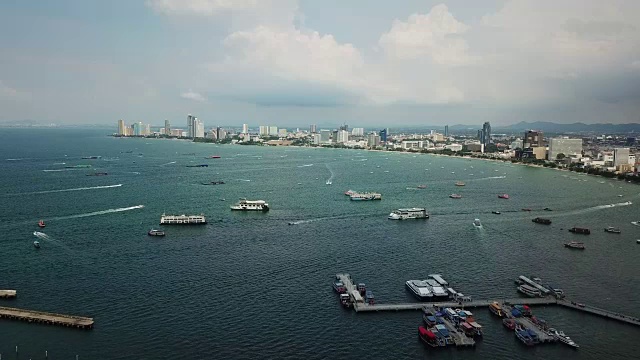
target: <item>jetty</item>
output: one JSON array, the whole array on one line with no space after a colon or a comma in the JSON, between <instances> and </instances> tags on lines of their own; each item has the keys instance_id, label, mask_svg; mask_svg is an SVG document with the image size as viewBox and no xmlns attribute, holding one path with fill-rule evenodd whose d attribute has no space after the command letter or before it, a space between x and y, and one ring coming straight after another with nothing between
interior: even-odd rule
<instances>
[{"instance_id":1,"label":"jetty","mask_svg":"<svg viewBox=\"0 0 640 360\"><path fill-rule=\"evenodd\" d=\"M0 298L15 298L17 294L16 290L0 290Z\"/></svg>"},{"instance_id":2,"label":"jetty","mask_svg":"<svg viewBox=\"0 0 640 360\"><path fill-rule=\"evenodd\" d=\"M92 329L94 322L93 318L67 315L37 311L16 308L4 307L0 307L0 319L6 319L28 321L26 322L35 323L47 324L84 329Z\"/></svg>"},{"instance_id":3,"label":"jetty","mask_svg":"<svg viewBox=\"0 0 640 360\"><path fill-rule=\"evenodd\" d=\"M463 333L457 329L451 321L447 319L443 319L444 324L449 332L452 339L456 347L471 347L475 346L475 339L468 337Z\"/></svg>"}]
</instances>

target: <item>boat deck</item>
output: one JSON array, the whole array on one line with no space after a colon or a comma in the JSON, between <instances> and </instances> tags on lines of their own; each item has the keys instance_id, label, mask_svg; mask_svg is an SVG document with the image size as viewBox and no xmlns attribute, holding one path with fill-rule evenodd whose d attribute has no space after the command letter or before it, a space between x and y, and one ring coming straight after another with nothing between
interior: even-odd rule
<instances>
[{"instance_id":1,"label":"boat deck","mask_svg":"<svg viewBox=\"0 0 640 360\"><path fill-rule=\"evenodd\" d=\"M0 318L16 320L21 320L29 322L48 324L85 329L92 329L94 322L93 318L67 315L22 309L5 307L0 307Z\"/></svg>"},{"instance_id":2,"label":"boat deck","mask_svg":"<svg viewBox=\"0 0 640 360\"><path fill-rule=\"evenodd\" d=\"M17 293L16 290L0 290L0 298L15 298Z\"/></svg>"},{"instance_id":3,"label":"boat deck","mask_svg":"<svg viewBox=\"0 0 640 360\"><path fill-rule=\"evenodd\" d=\"M460 347L475 346L475 341L473 338L467 337L464 333L457 329L452 322L447 319L443 319L445 327L448 329L456 347Z\"/></svg>"}]
</instances>

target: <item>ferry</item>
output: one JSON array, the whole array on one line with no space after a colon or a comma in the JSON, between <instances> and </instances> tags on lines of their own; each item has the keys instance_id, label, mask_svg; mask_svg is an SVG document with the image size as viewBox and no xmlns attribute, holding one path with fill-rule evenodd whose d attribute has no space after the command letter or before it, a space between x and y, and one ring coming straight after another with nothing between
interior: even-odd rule
<instances>
[{"instance_id":1,"label":"ferry","mask_svg":"<svg viewBox=\"0 0 640 360\"><path fill-rule=\"evenodd\" d=\"M455 199L461 199L462 197L462 195L456 194L453 194L449 195L450 198Z\"/></svg>"},{"instance_id":2,"label":"ferry","mask_svg":"<svg viewBox=\"0 0 640 360\"><path fill-rule=\"evenodd\" d=\"M425 301L429 301L433 299L433 294L427 282L423 280L410 280L406 282L406 287L419 299Z\"/></svg>"},{"instance_id":3,"label":"ferry","mask_svg":"<svg viewBox=\"0 0 640 360\"><path fill-rule=\"evenodd\" d=\"M231 210L244 211L261 211L265 212L269 211L269 205L263 200L258 200L252 201L242 198L239 202L231 206Z\"/></svg>"},{"instance_id":4,"label":"ferry","mask_svg":"<svg viewBox=\"0 0 640 360\"><path fill-rule=\"evenodd\" d=\"M334 290L335 291L340 294L345 293L346 293L346 288L344 284L340 281L338 280L334 282L332 286Z\"/></svg>"},{"instance_id":5,"label":"ferry","mask_svg":"<svg viewBox=\"0 0 640 360\"><path fill-rule=\"evenodd\" d=\"M500 194L499 196L498 194L498 198L505 199L509 199L509 195L507 194Z\"/></svg>"},{"instance_id":6,"label":"ferry","mask_svg":"<svg viewBox=\"0 0 640 360\"><path fill-rule=\"evenodd\" d=\"M38 222L38 226L41 228L44 228L46 226L43 220L41 220Z\"/></svg>"},{"instance_id":7,"label":"ferry","mask_svg":"<svg viewBox=\"0 0 640 360\"><path fill-rule=\"evenodd\" d=\"M540 224L549 225L552 223L550 219L543 218L537 217L533 219L532 218L532 222Z\"/></svg>"},{"instance_id":8,"label":"ferry","mask_svg":"<svg viewBox=\"0 0 640 360\"><path fill-rule=\"evenodd\" d=\"M352 190L348 190L344 193L346 196L350 196L354 194L355 192Z\"/></svg>"},{"instance_id":9,"label":"ferry","mask_svg":"<svg viewBox=\"0 0 640 360\"><path fill-rule=\"evenodd\" d=\"M570 346L574 348L579 348L579 345L574 342L570 337L564 334L564 332L560 331L557 330L553 328L549 328L549 334L550 334L557 340Z\"/></svg>"},{"instance_id":10,"label":"ferry","mask_svg":"<svg viewBox=\"0 0 640 360\"><path fill-rule=\"evenodd\" d=\"M455 186L465 186L465 183L460 181L459 181L455 183Z\"/></svg>"},{"instance_id":11,"label":"ferry","mask_svg":"<svg viewBox=\"0 0 640 360\"><path fill-rule=\"evenodd\" d=\"M148 233L149 236L165 236L165 232L162 230L151 229Z\"/></svg>"},{"instance_id":12,"label":"ferry","mask_svg":"<svg viewBox=\"0 0 640 360\"><path fill-rule=\"evenodd\" d=\"M33 242L34 247L37 249L41 248L40 247L40 244L37 240Z\"/></svg>"},{"instance_id":13,"label":"ferry","mask_svg":"<svg viewBox=\"0 0 640 360\"><path fill-rule=\"evenodd\" d=\"M377 200L381 200L382 198L380 193L354 193L350 196L350 200L355 201L364 201Z\"/></svg>"},{"instance_id":14,"label":"ferry","mask_svg":"<svg viewBox=\"0 0 640 360\"><path fill-rule=\"evenodd\" d=\"M499 303L498 302L494 302L489 305L489 310L494 314L500 317L504 317L505 314L504 314L502 309Z\"/></svg>"},{"instance_id":15,"label":"ferry","mask_svg":"<svg viewBox=\"0 0 640 360\"><path fill-rule=\"evenodd\" d=\"M514 330L516 326L516 323L514 319L510 318L504 318L502 322L504 326L511 330Z\"/></svg>"},{"instance_id":16,"label":"ferry","mask_svg":"<svg viewBox=\"0 0 640 360\"><path fill-rule=\"evenodd\" d=\"M526 345L529 346L533 346L534 344L533 340L530 336L529 332L525 329L518 325L515 328L515 334L518 339Z\"/></svg>"},{"instance_id":17,"label":"ferry","mask_svg":"<svg viewBox=\"0 0 640 360\"><path fill-rule=\"evenodd\" d=\"M405 208L403 209L398 209L389 214L388 219L395 220L418 219L429 219L429 215L425 208Z\"/></svg>"},{"instance_id":18,"label":"ferry","mask_svg":"<svg viewBox=\"0 0 640 360\"><path fill-rule=\"evenodd\" d=\"M564 245L565 247L570 248L584 250L585 248L585 247L584 243L580 242L570 241L572 242L566 243Z\"/></svg>"},{"instance_id":19,"label":"ferry","mask_svg":"<svg viewBox=\"0 0 640 360\"><path fill-rule=\"evenodd\" d=\"M542 296L541 291L531 286L525 284L518 286L517 290L522 293L530 297L538 297Z\"/></svg>"},{"instance_id":20,"label":"ferry","mask_svg":"<svg viewBox=\"0 0 640 360\"><path fill-rule=\"evenodd\" d=\"M207 223L206 219L204 214L196 215L184 215L186 214L178 215L167 215L163 213L160 220L160 225L203 225Z\"/></svg>"},{"instance_id":21,"label":"ferry","mask_svg":"<svg viewBox=\"0 0 640 360\"><path fill-rule=\"evenodd\" d=\"M580 234L588 235L590 234L590 230L587 228L582 228L574 227L568 230L568 231L573 233Z\"/></svg>"},{"instance_id":22,"label":"ferry","mask_svg":"<svg viewBox=\"0 0 640 360\"><path fill-rule=\"evenodd\" d=\"M431 331L420 325L419 330L419 336L422 341L428 345L432 347L435 347L444 346L439 344L437 336Z\"/></svg>"},{"instance_id":23,"label":"ferry","mask_svg":"<svg viewBox=\"0 0 640 360\"><path fill-rule=\"evenodd\" d=\"M477 228L482 228L482 225L479 219L475 219L473 222L473 225Z\"/></svg>"},{"instance_id":24,"label":"ferry","mask_svg":"<svg viewBox=\"0 0 640 360\"><path fill-rule=\"evenodd\" d=\"M621 230L618 228L612 227L608 227L604 229L605 232L619 234L621 233Z\"/></svg>"}]
</instances>

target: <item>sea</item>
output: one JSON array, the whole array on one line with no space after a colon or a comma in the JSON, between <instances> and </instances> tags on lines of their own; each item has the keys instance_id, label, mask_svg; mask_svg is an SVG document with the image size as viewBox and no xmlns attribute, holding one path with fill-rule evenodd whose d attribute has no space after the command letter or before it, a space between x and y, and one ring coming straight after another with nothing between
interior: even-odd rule
<instances>
[{"instance_id":1,"label":"sea","mask_svg":"<svg viewBox=\"0 0 640 360\"><path fill-rule=\"evenodd\" d=\"M514 279L521 275L541 278L543 282L563 289L570 300L640 318L640 227L630 224L640 219L640 186L617 180L502 162L431 155L358 150L204 144L180 140L111 137L108 129L1 129L0 138L0 289L16 289L17 299L0 299L2 306L94 317L95 327L91 331L0 319L0 352L2 359L45 359L93 359L630 359L637 358L638 327L555 306L533 306L533 313L580 344L578 351L560 343L526 347L487 309L473 309L476 320L483 326L484 336L473 349L430 349L417 338L422 315L417 311L358 313L341 307L331 286L337 273L349 273L356 282L365 282L379 303L415 302L404 282L440 273L456 290L476 299L518 298ZM148 237L148 230L158 228L161 214L206 214L207 226L165 227L166 237ZM388 221L388 213L402 207L426 207L431 215L429 220ZM232 212L229 207L241 198L266 200L272 209L266 213ZM343 194L348 190L381 192L382 201L354 202ZM567 249L562 244L572 240L585 242L585 251ZM589 237L567 232L573 226L591 228ZM550 227L531 222L536 216L552 219ZM620 227L622 234L604 233L606 226ZM482 220L481 230L472 225L475 218ZM453 192L463 195L461 199L448 198ZM220 185L202 185L211 181L225 181ZM463 181L467 186L455 187L455 181ZM107 176L86 176L105 171ZM66 168L86 164L92 168ZM36 227L41 218L47 228ZM510 199L497 198L506 192Z\"/></svg>"}]
</instances>

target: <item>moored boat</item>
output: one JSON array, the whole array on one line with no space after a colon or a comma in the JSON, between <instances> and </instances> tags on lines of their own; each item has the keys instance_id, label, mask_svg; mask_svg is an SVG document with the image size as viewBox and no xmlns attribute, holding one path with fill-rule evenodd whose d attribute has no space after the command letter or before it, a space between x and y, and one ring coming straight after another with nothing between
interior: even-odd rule
<instances>
[{"instance_id":1,"label":"moored boat","mask_svg":"<svg viewBox=\"0 0 640 360\"><path fill-rule=\"evenodd\" d=\"M345 293L341 293L339 298L342 305L347 308L350 308L352 304L351 301L349 294Z\"/></svg>"},{"instance_id":2,"label":"moored boat","mask_svg":"<svg viewBox=\"0 0 640 360\"><path fill-rule=\"evenodd\" d=\"M151 229L148 233L149 236L165 236L165 232L163 230Z\"/></svg>"},{"instance_id":3,"label":"moored boat","mask_svg":"<svg viewBox=\"0 0 640 360\"><path fill-rule=\"evenodd\" d=\"M579 345L573 341L570 337L564 334L564 332L556 330L557 329L551 328L549 330L549 334L550 334L557 340L576 349L579 348Z\"/></svg>"},{"instance_id":4,"label":"moored boat","mask_svg":"<svg viewBox=\"0 0 640 360\"><path fill-rule=\"evenodd\" d=\"M531 286L525 284L518 286L517 290L523 294L524 294L530 297L537 297L541 296L541 291Z\"/></svg>"},{"instance_id":5,"label":"moored boat","mask_svg":"<svg viewBox=\"0 0 640 360\"><path fill-rule=\"evenodd\" d=\"M605 227L604 231L610 233L620 234L621 232L622 231L618 228L612 227L610 226L606 228Z\"/></svg>"},{"instance_id":6,"label":"moored boat","mask_svg":"<svg viewBox=\"0 0 640 360\"><path fill-rule=\"evenodd\" d=\"M564 245L565 247L570 248L584 250L585 248L585 247L584 243L580 242L572 241L568 243L565 243Z\"/></svg>"},{"instance_id":7,"label":"moored boat","mask_svg":"<svg viewBox=\"0 0 640 360\"><path fill-rule=\"evenodd\" d=\"M440 346L437 340L437 336L431 331L420 325L419 330L419 336L422 341L428 345L432 347L436 347Z\"/></svg>"},{"instance_id":8,"label":"moored boat","mask_svg":"<svg viewBox=\"0 0 640 360\"><path fill-rule=\"evenodd\" d=\"M43 220L39 220L38 225L40 228L44 228L46 226Z\"/></svg>"},{"instance_id":9,"label":"moored boat","mask_svg":"<svg viewBox=\"0 0 640 360\"><path fill-rule=\"evenodd\" d=\"M425 301L432 300L434 296L433 292L428 284L425 280L410 280L405 283L407 288L419 299Z\"/></svg>"},{"instance_id":10,"label":"moored boat","mask_svg":"<svg viewBox=\"0 0 640 360\"><path fill-rule=\"evenodd\" d=\"M588 235L590 234L590 230L587 228L571 227L568 231L573 233L578 234Z\"/></svg>"},{"instance_id":11,"label":"moored boat","mask_svg":"<svg viewBox=\"0 0 640 360\"><path fill-rule=\"evenodd\" d=\"M502 322L505 327L511 330L514 330L516 326L516 323L514 319L510 318L504 318Z\"/></svg>"},{"instance_id":12,"label":"moored boat","mask_svg":"<svg viewBox=\"0 0 640 360\"><path fill-rule=\"evenodd\" d=\"M360 296L365 296L366 291L366 285L363 283L359 283L357 286L357 291L362 295Z\"/></svg>"},{"instance_id":13,"label":"moored boat","mask_svg":"<svg viewBox=\"0 0 640 360\"><path fill-rule=\"evenodd\" d=\"M353 190L348 190L344 193L346 196L350 196L355 193Z\"/></svg>"},{"instance_id":14,"label":"moored boat","mask_svg":"<svg viewBox=\"0 0 640 360\"><path fill-rule=\"evenodd\" d=\"M527 330L518 325L515 328L515 334L518 339L526 345L529 346L533 346L534 344L533 340L530 336L528 331Z\"/></svg>"},{"instance_id":15,"label":"moored boat","mask_svg":"<svg viewBox=\"0 0 640 360\"><path fill-rule=\"evenodd\" d=\"M489 310L494 314L500 317L503 317L504 315L502 308L498 302L494 302L489 305Z\"/></svg>"},{"instance_id":16,"label":"moored boat","mask_svg":"<svg viewBox=\"0 0 640 360\"><path fill-rule=\"evenodd\" d=\"M370 305L374 305L375 303L375 298L371 290L366 290L365 297L365 302Z\"/></svg>"},{"instance_id":17,"label":"moored boat","mask_svg":"<svg viewBox=\"0 0 640 360\"><path fill-rule=\"evenodd\" d=\"M462 195L458 194L452 194L448 196L453 199L458 199L462 198Z\"/></svg>"},{"instance_id":18,"label":"moored boat","mask_svg":"<svg viewBox=\"0 0 640 360\"><path fill-rule=\"evenodd\" d=\"M345 293L346 293L347 290L345 286L342 282L342 281L337 280L332 284L333 290L340 294Z\"/></svg>"},{"instance_id":19,"label":"moored boat","mask_svg":"<svg viewBox=\"0 0 640 360\"><path fill-rule=\"evenodd\" d=\"M260 211L265 212L269 211L269 205L263 200L257 200L253 201L242 198L239 202L231 206L231 210L242 211Z\"/></svg>"},{"instance_id":20,"label":"moored boat","mask_svg":"<svg viewBox=\"0 0 640 360\"><path fill-rule=\"evenodd\" d=\"M551 220L549 219L537 217L533 219L532 218L532 222L534 222L540 224L549 225L551 224Z\"/></svg>"}]
</instances>

